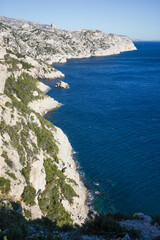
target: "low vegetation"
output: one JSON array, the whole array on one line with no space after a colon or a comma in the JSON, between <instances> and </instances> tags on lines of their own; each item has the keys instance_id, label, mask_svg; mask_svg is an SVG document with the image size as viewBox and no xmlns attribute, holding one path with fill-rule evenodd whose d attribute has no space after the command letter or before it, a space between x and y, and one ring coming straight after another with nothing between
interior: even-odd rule
<instances>
[{"instance_id":1,"label":"low vegetation","mask_svg":"<svg viewBox=\"0 0 160 240\"><path fill-rule=\"evenodd\" d=\"M9 158L6 151L3 151L2 155L1 156L5 159L5 163L11 168L13 167L13 163Z\"/></svg>"},{"instance_id":2,"label":"low vegetation","mask_svg":"<svg viewBox=\"0 0 160 240\"><path fill-rule=\"evenodd\" d=\"M31 183L30 182L29 180L30 178L30 172L31 168L29 164L27 164L27 166L22 169L22 173L25 179L27 184Z\"/></svg>"},{"instance_id":3,"label":"low vegetation","mask_svg":"<svg viewBox=\"0 0 160 240\"><path fill-rule=\"evenodd\" d=\"M58 159L54 156L58 153L58 148L56 144L55 145L55 141L52 133L47 129L46 128L34 127L34 131L37 137L38 146L48 153L50 155L56 160Z\"/></svg>"},{"instance_id":4,"label":"low vegetation","mask_svg":"<svg viewBox=\"0 0 160 240\"><path fill-rule=\"evenodd\" d=\"M68 200L71 205L73 201L73 197L78 197L78 196L70 185L66 184L64 174L59 170L58 169L51 158L47 158L49 159L44 160L44 165L46 176L46 187L45 189L42 193L39 200L39 206L43 213L47 214L47 217L53 221L55 221L57 226L61 227L62 226L67 224L68 225L72 224L72 221L69 214L66 212L61 202L63 198L64 199Z\"/></svg>"},{"instance_id":5,"label":"low vegetation","mask_svg":"<svg viewBox=\"0 0 160 240\"><path fill-rule=\"evenodd\" d=\"M24 187L24 190L22 194L22 198L23 200L26 204L27 205L32 206L36 205L35 204L36 190L30 185L28 185Z\"/></svg>"},{"instance_id":6,"label":"low vegetation","mask_svg":"<svg viewBox=\"0 0 160 240\"><path fill-rule=\"evenodd\" d=\"M46 175L46 183L45 190L39 195L39 205L41 210L50 220L54 221L56 226L61 227L65 225L71 226L73 222L69 214L62 205L62 199L67 200L71 205L73 202L73 197L79 197L67 182L69 182L64 175L58 168L56 164L59 162L57 155L58 153L58 148L52 132L49 130L54 129L54 125L28 107L28 103L35 100L40 99L44 97L44 93L37 88L37 80L26 73L22 73L16 80L13 74L6 81L4 93L10 98L12 102L7 102L6 107L11 109L12 119L14 118L14 113L15 109L18 110L19 115L19 119L14 126L6 124L6 122L2 120L0 124L0 129L2 134L7 133L10 138L10 144L18 153L20 162L22 166L21 174L24 176L27 186L25 186L21 197L25 204L32 207L35 203L36 191L30 183L30 178L31 164L36 160L36 156L39 152L41 148L47 157L44 161L44 167ZM13 52L11 50L7 50L7 54L5 56L5 62L9 67L11 71L17 71L19 64L22 64L22 68L29 70L32 66L23 61L23 55L17 53L15 54L17 58L12 57ZM6 192L10 180L6 180L2 179L2 192ZM12 168L11 161L8 157L7 152L3 152L2 155L4 157L6 164ZM36 124L33 118L29 120L29 116L32 112L38 118L40 125ZM5 171L6 175L15 180L17 179L14 173L10 171ZM33 142L30 137L30 132L37 138L37 143ZM24 213L27 218L30 218L31 213L25 208ZM50 67L47 63L45 67ZM36 96L32 93L36 92ZM50 65L51 71L53 69Z\"/></svg>"},{"instance_id":7,"label":"low vegetation","mask_svg":"<svg viewBox=\"0 0 160 240\"><path fill-rule=\"evenodd\" d=\"M16 212L17 207L14 211L12 207L18 203L11 204L7 203L7 205L1 204L0 207L0 239L5 239L4 236L9 240L25 240L23 239L32 240L30 239L39 240L45 239L50 240L62 240L65 232L65 237L68 236L66 239L71 239L71 235L73 239L82 239L84 235L88 235L93 236L91 235L101 236L105 239L112 239L123 238L127 233L131 239L140 239L140 232L136 231L132 229L130 231L126 229L121 227L119 223L113 218L115 218L114 214L110 214L96 215L94 219L89 219L84 223L82 227L76 226L73 227L69 224L63 225L63 227L59 226L56 221L51 220L47 217L42 217L42 219L30 220L31 213L29 209L24 209L24 218L22 214ZM26 220L25 217L28 218L29 220ZM160 238L156 238L157 240Z\"/></svg>"},{"instance_id":8,"label":"low vegetation","mask_svg":"<svg viewBox=\"0 0 160 240\"><path fill-rule=\"evenodd\" d=\"M34 66L28 63L21 60L20 63L22 64L22 68L29 71L31 68L34 68ZM18 55L19 55L19 54L18 53Z\"/></svg>"},{"instance_id":9,"label":"low vegetation","mask_svg":"<svg viewBox=\"0 0 160 240\"><path fill-rule=\"evenodd\" d=\"M24 216L27 218L31 218L31 211L27 209L24 208Z\"/></svg>"},{"instance_id":10,"label":"low vegetation","mask_svg":"<svg viewBox=\"0 0 160 240\"><path fill-rule=\"evenodd\" d=\"M10 180L3 177L0 177L0 190L2 194L8 194L10 190L10 184L11 186L10 181Z\"/></svg>"},{"instance_id":11,"label":"low vegetation","mask_svg":"<svg viewBox=\"0 0 160 240\"><path fill-rule=\"evenodd\" d=\"M1 207L3 208L0 208L0 228L1 230L0 235L0 239L3 240L24 240L27 236L29 232L28 229L28 224L25 218L20 214L5 207Z\"/></svg>"},{"instance_id":12,"label":"low vegetation","mask_svg":"<svg viewBox=\"0 0 160 240\"><path fill-rule=\"evenodd\" d=\"M6 54L4 57L5 61L5 64L9 65L8 66L8 71L11 72L9 71L13 72L11 71L16 71L20 70L18 66L19 62L19 60L10 56L10 54Z\"/></svg>"},{"instance_id":13,"label":"low vegetation","mask_svg":"<svg viewBox=\"0 0 160 240\"><path fill-rule=\"evenodd\" d=\"M60 240L64 239L62 238L61 238L59 233L57 232L53 233L54 230L59 230L61 229L57 228L55 224L46 218L39 219L35 220L26 220L24 216L21 214L14 211L9 207L11 206L0 206L0 240L25 240L23 239L30 240ZM25 209L25 216L30 219L30 211Z\"/></svg>"},{"instance_id":14,"label":"low vegetation","mask_svg":"<svg viewBox=\"0 0 160 240\"><path fill-rule=\"evenodd\" d=\"M17 178L13 172L8 171L4 173L6 174L14 180L17 180Z\"/></svg>"},{"instance_id":15,"label":"low vegetation","mask_svg":"<svg viewBox=\"0 0 160 240\"><path fill-rule=\"evenodd\" d=\"M34 100L41 98L43 98L44 94L44 93L39 90L39 88L37 88L37 80L28 74L27 73L23 73L18 77L17 82L13 76L10 76L6 81L5 90L5 94L13 100L14 100L14 93L21 101L21 102L27 106L28 103ZM34 96L33 93L35 90L38 94L38 96Z\"/></svg>"},{"instance_id":16,"label":"low vegetation","mask_svg":"<svg viewBox=\"0 0 160 240\"><path fill-rule=\"evenodd\" d=\"M135 229L128 230L120 225L119 222L119 221L130 218L131 217L124 216L126 215L120 213L116 214L106 213L108 214L104 214L96 215L94 219L88 219L83 225L81 229L81 232L85 234L98 235L102 235L108 239L112 238L116 238L120 237L123 238L128 232L128 234L131 238L132 239L139 239L140 237L141 231L133 230Z\"/></svg>"}]
</instances>

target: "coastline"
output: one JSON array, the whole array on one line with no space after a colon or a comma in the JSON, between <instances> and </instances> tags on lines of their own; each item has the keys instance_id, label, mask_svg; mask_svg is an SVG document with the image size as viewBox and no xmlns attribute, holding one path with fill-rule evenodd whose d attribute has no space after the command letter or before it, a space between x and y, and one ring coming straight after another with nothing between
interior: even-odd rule
<instances>
[{"instance_id":1,"label":"coastline","mask_svg":"<svg viewBox=\"0 0 160 240\"><path fill-rule=\"evenodd\" d=\"M79 197L74 197L73 202L72 206L66 200L62 200L62 203L65 208L70 215L73 220L74 224L82 225L81 224L85 221L88 216L89 211L89 207L87 206L88 192L88 191L83 182L80 175L77 170L77 165L73 158L73 150L71 145L67 137L60 128L59 128L55 126L55 129L52 133L57 143L59 150L58 157L60 161L58 168L62 170L63 169L65 169L64 174L65 175L67 179L72 179L73 181L74 182L70 182L70 180L67 180L68 184L72 186L72 187ZM50 97L46 95L44 99L42 99L35 101L31 102L28 106L40 114L44 116L47 112L56 109L62 105L57 101ZM49 90L50 88L41 82L37 84L41 91L45 92Z\"/></svg>"},{"instance_id":2,"label":"coastline","mask_svg":"<svg viewBox=\"0 0 160 240\"><path fill-rule=\"evenodd\" d=\"M59 128L56 127L50 130L54 138L59 149L58 157L60 161L57 165L59 170L61 171L65 168L67 170L63 173L66 177L66 183L71 186L74 190L77 196L73 197L73 204L70 205L67 200L62 200L62 203L65 209L70 215L73 222L75 224L81 225L86 219L88 215L88 208L86 202L87 190L84 185L77 170L76 165L72 157L73 150L67 137ZM31 163L30 182L36 192L38 192L40 188L42 192L45 188L46 182L46 177L43 162L45 156L43 150L39 150L41 151L37 154L37 158ZM57 78L64 77L64 74L59 71L54 69L50 72L41 71L42 66L33 59L31 63L35 66L30 70L32 71L27 71L20 66L22 68L18 71L14 71L14 75L16 79L23 73L29 73L32 77L37 78L53 79ZM48 111L58 108L61 104L59 102L45 94L41 98L34 100L30 101L27 106L33 110L41 115L43 115ZM10 198L14 199L14 201L20 201L24 188L26 185L25 178L20 173L13 170L16 177L14 178L17 180L11 180ZM41 218L43 214L40 209L38 203L38 194L35 199L36 205L28 207L22 200L21 202L23 209L26 209L31 212L31 219ZM2 139L0 138L2 148L1 149L1 155L4 149L7 151L8 155L15 162L16 169L20 170L23 168L19 162L19 156L17 151L12 148L3 148ZM11 113L10 108L5 106L6 102L11 100L6 96L4 101L2 102L2 106L7 108L2 119L7 118L6 123L11 125L15 125L18 118L17 112L15 112L15 116L11 119ZM1 94L5 96L4 92L6 81L8 77L7 66L3 67L3 64L1 67L2 81ZM36 86L41 92L46 93L50 88L38 80ZM30 119L34 117L34 121L40 126L40 122L33 112L29 117L29 121L33 121ZM5 167L5 162L4 158L1 158L1 169ZM30 136L36 143L37 141L36 136L30 132ZM35 89L32 93L34 97L38 96L38 93ZM6 177L5 172L1 172L1 176ZM7 134L5 140L9 141L10 139ZM20 184L18 184L17 178L20 179ZM7 52L4 51L3 58ZM20 101L16 95L13 96ZM32 58L27 58L27 62Z\"/></svg>"},{"instance_id":3,"label":"coastline","mask_svg":"<svg viewBox=\"0 0 160 240\"><path fill-rule=\"evenodd\" d=\"M97 166L97 160L102 157L98 155L92 158L92 149L96 149L98 153L104 146L100 149L90 141L92 148L87 147L86 141L80 148L75 147L79 153L85 148L89 151L84 154L80 155L80 162L85 163L91 160L93 165L91 165L92 169L101 171L98 179L93 171L94 179L90 178L86 179L83 169L77 160L76 155L67 136L60 128L53 125L55 123L60 126L65 127L65 131L70 134L68 126L75 130L73 134L78 137L78 144L83 142L84 137L78 136L78 130L81 119L68 119L68 114L73 106L76 97L80 92L78 88L72 92L72 99L68 108L62 110L60 115L54 111L63 104L54 99L60 94L53 91L53 97L48 96L47 93L51 88L39 81L41 79L54 79L63 78L65 75L56 69L52 70L44 63L25 57L26 63L32 63L34 69L26 70L19 62L17 70L9 70L15 65L0 63L0 71L2 75L0 81L0 120L1 127L0 142L0 163L1 180L6 179L10 184L8 193L3 194L3 189L0 189L2 203L14 201L18 203L19 209L14 211L20 213L29 226L29 234L38 237L41 235L48 237L49 233L46 227L40 224L38 219L50 219L47 210L43 211L45 204L47 209L53 206L51 210L55 216L51 220L55 226L56 219L63 218L63 213L69 214L70 222L75 228L70 234L66 228L61 234L59 230L52 230L51 235L56 235L66 239L77 238L83 227L86 227L88 236L79 236L80 239L104 239L102 235L107 231L107 239L113 239L112 232L116 235L114 239L139 239L150 240L159 239L160 233L160 222L154 217L147 216L143 209L143 205L145 206L146 195L142 193L142 210L139 208L133 216L125 216L123 213L123 208L114 210L116 214L110 214L105 201L102 199L104 208L102 210L100 199L94 199L95 194L101 194L103 198L103 192L91 190L93 185L101 186L95 190L103 190L103 183L106 187L108 192L107 197L112 204L114 197L109 189L119 196L126 198L132 197L133 205L129 202L132 209L138 205L134 198L138 199L138 193L136 196L128 191L126 195L121 193L121 187L118 181L112 181L112 176L117 177L113 169L111 173L110 189L108 188L107 178L105 174L109 175L108 169L99 164L99 170ZM21 88L23 93L19 96L18 91L13 92L13 98L10 98L10 94L6 91L9 77L14 77L13 82L17 82L21 73L31 74L34 78L40 78L37 82L33 79L34 87L25 94L25 87ZM96 55L73 57L68 57L64 58L64 63L69 59L98 57L102 57L120 54L121 52L137 50L135 48L108 54L96 51ZM25 188L32 187L32 189L35 193L33 206L29 204L24 199ZM5 220L5 214L4 217L5 231L2 225L2 234L11 229L15 226L18 235L21 224L17 224L16 220L11 223ZM72 196L73 202L69 201L64 194L63 190L67 189L67 183L74 191L73 198L71 191L67 191L68 196ZM49 141L52 154L56 152L55 157L46 151L38 142L41 139L44 147ZM57 174L51 176L52 185L48 185L47 177L52 174L52 167L58 169ZM114 223L124 228L125 237L120 228L120 233L111 229ZM51 110L58 117L45 119L45 114ZM128 176L131 176L135 183L135 178L127 170L127 178L120 173L119 179L126 179L130 183ZM86 133L93 137L92 132L88 132L87 119L83 123ZM70 81L75 80L76 74L71 67L68 73L72 73ZM82 164L84 166L87 177L91 169L90 164L86 165ZM93 223L92 228L96 236L93 235L85 222ZM127 201L118 199L119 203L122 203L123 207L127 207ZM67 125L63 125L61 119L65 118L65 115L68 120ZM27 94L32 96L27 103L23 105L23 101L28 98ZM30 201L34 192L28 192L27 197ZM20 107L25 106L28 111L25 115ZM123 120L121 125L118 118L118 128L125 126ZM63 174L64 188L60 188L63 183L59 177ZM45 164L49 162L51 167L47 171ZM59 189L52 194L49 193L55 189L57 184ZM58 218L53 210L54 209L58 210L59 214ZM24 86L27 86L27 79L28 78L24 78ZM93 106L96 110L100 104L97 100L97 105ZM94 203L97 208L99 212L94 211ZM11 209L8 220L14 212ZM52 202L57 195L57 203ZM113 166L113 158L111 155L111 166ZM97 217L100 219L101 227L97 221ZM108 129L103 128L103 132L107 133ZM13 165L6 164L8 159ZM11 94L13 85L11 85L9 92ZM110 225L110 216L114 215L112 220ZM97 132L93 129L97 135L100 133L99 128ZM93 118L94 126L98 125ZM117 172L118 163L114 168ZM124 166L120 161L120 168ZM150 209L152 209L152 204L150 200ZM34 221L30 221L34 219L36 224L34 229ZM24 231L24 226L22 225L22 234ZM58 202L62 208L61 212L59 207ZM9 54L14 58L13 52ZM110 151L106 148L108 156ZM108 102L113 102L111 97ZM112 138L107 140L112 143ZM48 158L53 157L53 162ZM41 205L41 200L46 202ZM28 85L32 87L32 81ZM13 100L17 100L15 106ZM102 152L104 159L106 154ZM140 182L137 181L140 190ZM113 145L110 150L113 152ZM140 171L141 176L143 177L142 171ZM147 176L144 183L147 183ZM100 207L96 206L97 201ZM84 102L86 105L86 100L84 97ZM75 114L78 109L74 109ZM118 188L113 188L116 184ZM135 184L134 189L137 194ZM107 215L109 215L109 225L108 220ZM109 161L106 157L108 166ZM48 204L49 201L54 205ZM106 223L107 230L104 228ZM79 107L79 101L76 105ZM78 107L79 112L83 114ZM102 136L102 142L105 142ZM21 152L18 151L21 146ZM63 226L67 225L65 221ZM7 51L3 53L7 55ZM15 61L19 59L15 57ZM119 78L121 74L117 74ZM93 125L89 123L89 127ZM34 126L36 131L33 131ZM131 145L128 140L128 145ZM85 110L84 106L81 107Z\"/></svg>"},{"instance_id":4,"label":"coastline","mask_svg":"<svg viewBox=\"0 0 160 240\"><path fill-rule=\"evenodd\" d=\"M62 200L62 203L66 210L71 214L71 218L73 219L74 223L81 225L86 219L88 215L89 209L87 205L87 199L88 193L87 195L88 190L87 189L82 181L80 174L78 173L76 163L73 158L73 150L71 145L67 137L60 128L56 127L56 131L53 133L58 146L59 150L58 156L60 161L59 168L61 169L65 169L64 171L64 175L66 176L68 180L67 181L72 187L79 197L74 197L72 206L66 200ZM75 182L70 181L69 179L75 180L73 181Z\"/></svg>"},{"instance_id":5,"label":"coastline","mask_svg":"<svg viewBox=\"0 0 160 240\"><path fill-rule=\"evenodd\" d=\"M61 164L59 164L58 168L62 170L62 169L66 168L65 169L64 175L68 178L69 178L73 179L76 183L76 185L69 182L68 182L80 197L74 197L74 201L72 206L65 200L62 201L64 208L68 211L72 218L75 225L76 224L81 225L87 218L91 211L91 215L95 213L93 206L91 193L88 190L85 186L84 183L82 175L78 172L78 163L74 160L73 155L73 150L71 145L67 137L60 128L59 128L55 126L55 131L52 131L53 134L58 146L59 150L59 152L58 156L60 160ZM44 98L36 101L30 102L28 106L43 116L49 111L54 110L61 106L61 104L53 98L46 95ZM37 87L46 94L50 89L50 87L39 81L38 82ZM107 55L103 55L101 54L96 56L105 56L114 55L112 53ZM135 49L127 50L129 51L136 50L136 47ZM120 54L121 52L116 53L115 52L114 54ZM90 197L91 199L91 204L90 201ZM93 56L88 56L91 57Z\"/></svg>"},{"instance_id":6,"label":"coastline","mask_svg":"<svg viewBox=\"0 0 160 240\"><path fill-rule=\"evenodd\" d=\"M98 52L94 54L90 54L86 55L84 54L76 56L69 55L63 56L63 58L59 60L59 58L55 58L57 59L49 62L49 64L53 65L54 64L64 64L68 61L66 60L75 59L89 58L96 57L106 57L114 55L118 55L124 52L134 51L138 50L137 49L134 44L133 46L132 46L128 49L118 49L120 50L111 49L104 51L96 51ZM57 77L60 78L62 77Z\"/></svg>"},{"instance_id":7,"label":"coastline","mask_svg":"<svg viewBox=\"0 0 160 240\"><path fill-rule=\"evenodd\" d=\"M76 163L73 158L73 150L69 141L67 137L60 128L55 127L53 130L50 130L54 138L59 149L58 157L60 161L57 165L59 170L63 171L63 172L66 177L66 182L73 188L75 193L79 196L73 197L73 204L70 205L68 201L63 199L62 203L65 209L70 215L72 219L74 224L80 225L85 222L88 216L89 211L89 207L87 206L88 196L88 191L83 182L79 173L77 169ZM37 155L37 159L31 164L30 181L37 193L41 188L42 192L45 188L46 183L43 163L44 155L43 150ZM28 71L27 71L21 66L20 70L14 71L14 75L16 79L24 72L29 74L35 78L56 79L54 78L64 77L64 74L59 71L55 70L48 72L42 71L42 67L48 69L48 66L42 65L33 60L29 57L27 57L26 62L30 62L35 67ZM28 105L31 109L40 114L43 115L48 111L58 108L61 104L59 102L45 94L41 98L34 100L29 102ZM20 175L21 182L20 186L17 185L14 186L14 180L12 183L10 194L11 198L13 195L15 200L20 200L23 190L26 185L24 177ZM38 198L36 195L36 205L30 208L23 204L23 208L30 210L32 214L32 219L41 218L43 215L38 205ZM37 87L44 93L46 93L50 88L41 82L37 80ZM3 87L2 92L4 91L5 83L8 76L7 73L7 68L1 70L5 73L5 77L3 80ZM38 119L33 113L31 117L34 117L37 124L40 124ZM38 96L38 93L35 89L32 93L34 97ZM19 162L18 154L16 151L15 159ZM30 137L32 137L36 142L36 137L32 133ZM17 114L14 119L13 125L15 123L17 118ZM11 115L10 109L8 107L8 115ZM21 169L21 165L17 163L18 169ZM17 186L18 186L18 195L17 192ZM11 123L8 122L6 123L11 124Z\"/></svg>"}]
</instances>

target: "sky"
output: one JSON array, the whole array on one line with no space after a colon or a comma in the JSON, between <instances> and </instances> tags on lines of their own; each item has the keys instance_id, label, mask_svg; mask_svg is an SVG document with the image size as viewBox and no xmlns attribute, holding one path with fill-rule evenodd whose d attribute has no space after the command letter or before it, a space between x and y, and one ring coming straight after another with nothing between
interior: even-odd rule
<instances>
[{"instance_id":1,"label":"sky","mask_svg":"<svg viewBox=\"0 0 160 240\"><path fill-rule=\"evenodd\" d=\"M121 35L125 35L129 36L132 40L153 40L160 41L160 0L78 0L80 1L74 0L0 0L0 16L3 16L17 18L23 18L32 21L39 21L50 24L55 23L59 29L64 29L69 30L92 29L98 29L103 31L106 33L115 33Z\"/></svg>"}]
</instances>

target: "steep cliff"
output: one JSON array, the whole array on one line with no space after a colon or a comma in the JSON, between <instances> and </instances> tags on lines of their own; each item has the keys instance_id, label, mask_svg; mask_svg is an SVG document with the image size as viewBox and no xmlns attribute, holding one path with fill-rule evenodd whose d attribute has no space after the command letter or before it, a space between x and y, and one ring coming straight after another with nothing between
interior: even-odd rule
<instances>
[{"instance_id":1,"label":"steep cliff","mask_svg":"<svg viewBox=\"0 0 160 240\"><path fill-rule=\"evenodd\" d=\"M58 226L75 223L80 224L86 219L88 210L85 203L86 199L86 191L78 173L76 171L76 167L72 157L72 149L68 140L62 131L43 118L42 114L47 110L55 108L59 106L58 102L48 96L44 92L49 88L33 77L41 77L48 78L63 77L63 74L42 61L40 62L29 57L24 57L19 53L8 50L4 45L0 47L1 56L0 67L1 76L0 81L0 175L0 196L1 200L8 200L21 203L23 209L23 213L30 212L31 219L40 218L45 215L50 219L56 222Z\"/></svg>"},{"instance_id":2,"label":"steep cliff","mask_svg":"<svg viewBox=\"0 0 160 240\"><path fill-rule=\"evenodd\" d=\"M88 30L72 31L68 31L57 29L55 31L38 28L34 26L28 26L28 28L21 26L20 28L18 20L16 20L17 26L8 25L2 21L0 24L0 40L8 45L11 50L17 51L25 55L28 55L34 58L44 60L49 63L58 62L64 62L68 59L73 58L79 58L95 56L102 56L116 54L126 51L137 50L133 43L128 37L124 37L113 34L106 34L98 30Z\"/></svg>"},{"instance_id":3,"label":"steep cliff","mask_svg":"<svg viewBox=\"0 0 160 240\"><path fill-rule=\"evenodd\" d=\"M24 215L29 216L33 219L45 216L53 221L59 226L75 223L82 224L87 217L88 211L86 204L86 190L76 170L76 165L72 158L72 148L67 138L61 130L46 120L43 115L46 111L58 107L59 103L45 94L49 88L35 78L61 78L65 75L48 64L54 62L62 62L69 58L75 58L116 54L124 51L135 50L134 44L126 37L121 37L111 34L108 35L98 31L83 30L74 32L59 30L46 30L32 26L12 26L0 21L0 129L0 199L12 201L21 203Z\"/></svg>"}]
</instances>

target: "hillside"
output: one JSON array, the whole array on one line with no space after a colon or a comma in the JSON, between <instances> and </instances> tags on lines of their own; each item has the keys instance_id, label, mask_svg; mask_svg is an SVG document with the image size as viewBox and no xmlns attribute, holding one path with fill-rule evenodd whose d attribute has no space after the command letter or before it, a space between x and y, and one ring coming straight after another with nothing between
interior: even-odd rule
<instances>
[{"instance_id":1,"label":"hillside","mask_svg":"<svg viewBox=\"0 0 160 240\"><path fill-rule=\"evenodd\" d=\"M88 217L89 210L86 203L87 197L87 190L81 180L80 176L77 171L75 162L72 157L72 148L66 135L58 128L44 118L43 116L46 111L59 107L60 103L45 94L49 87L39 81L37 78L45 79L63 78L64 74L52 67L49 63L56 62L64 62L70 58L75 58L116 54L125 51L136 50L135 46L129 38L115 35L102 33L101 31L81 30L76 32L72 32L61 30L47 30L42 28L38 28L33 24L13 26L0 21L0 133L0 230L0 240L6 234L11 239L36 239L38 237L32 238L32 234L43 234L38 239L68 239L80 232L84 234L99 235L103 235L107 234L109 240L115 237L129 237L119 239L130 239L129 235L135 238L140 236L142 226L146 226L147 238L141 239L153 239L160 234L159 228L155 226L151 226L152 219L145 216L139 215L131 219L121 215L110 215L96 216L92 219ZM54 238L53 230L61 229L63 232L58 237ZM86 239L105 239L101 237L86 236ZM71 228L71 233L64 232L64 227ZM136 230L130 229L134 223L129 220L134 220ZM47 234L53 232L50 238ZM154 233L149 235L149 231Z\"/></svg>"},{"instance_id":2,"label":"hillside","mask_svg":"<svg viewBox=\"0 0 160 240\"><path fill-rule=\"evenodd\" d=\"M8 48L14 51L17 51L24 55L28 55L34 58L43 60L49 63L58 62L64 62L68 59L73 58L81 58L93 56L102 56L116 54L126 51L137 50L133 43L128 37L124 37L113 34L106 34L98 30L90 30L68 31L58 29L54 30L47 30L42 28L38 28L33 25L25 24L19 24L20 20L16 20L14 26L8 25L2 21L0 24L0 42L7 44Z\"/></svg>"}]
</instances>

